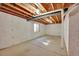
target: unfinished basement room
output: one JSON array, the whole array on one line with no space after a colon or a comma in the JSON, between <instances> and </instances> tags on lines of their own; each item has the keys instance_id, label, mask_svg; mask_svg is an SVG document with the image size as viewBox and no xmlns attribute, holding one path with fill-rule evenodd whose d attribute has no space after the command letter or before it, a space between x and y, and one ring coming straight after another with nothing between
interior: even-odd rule
<instances>
[{"instance_id":1,"label":"unfinished basement room","mask_svg":"<svg viewBox=\"0 0 79 59\"><path fill-rule=\"evenodd\" d=\"M78 41L79 35L79 31L77 34L76 32L78 27L74 27L77 25L79 25L78 22L79 16L79 4L71 3L1 3L0 6L0 56L64 56L75 55L79 55L78 49L79 47L76 46L78 46L77 43L79 43L79 39ZM77 23L75 24L74 25L75 20ZM75 45L73 44L74 42L75 44ZM73 22L73 27L72 25ZM73 28L75 29L72 29Z\"/></svg>"}]
</instances>

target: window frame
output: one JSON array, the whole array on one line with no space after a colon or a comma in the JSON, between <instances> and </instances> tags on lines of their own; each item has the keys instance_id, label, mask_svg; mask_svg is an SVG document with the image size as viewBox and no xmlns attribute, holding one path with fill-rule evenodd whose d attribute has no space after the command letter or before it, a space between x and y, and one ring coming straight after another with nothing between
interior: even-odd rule
<instances>
[{"instance_id":1,"label":"window frame","mask_svg":"<svg viewBox=\"0 0 79 59\"><path fill-rule=\"evenodd\" d=\"M40 32L40 24L36 23L34 23L33 27L33 31L36 32Z\"/></svg>"}]
</instances>

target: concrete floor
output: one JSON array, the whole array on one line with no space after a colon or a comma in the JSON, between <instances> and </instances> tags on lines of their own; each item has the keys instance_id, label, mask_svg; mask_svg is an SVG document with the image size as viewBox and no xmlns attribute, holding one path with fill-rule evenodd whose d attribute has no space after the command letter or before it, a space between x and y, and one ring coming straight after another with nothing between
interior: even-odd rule
<instances>
[{"instance_id":1,"label":"concrete floor","mask_svg":"<svg viewBox=\"0 0 79 59\"><path fill-rule=\"evenodd\" d=\"M45 36L41 37L37 39L29 41L27 41L23 43L13 46L12 47L0 50L0 55L3 56L66 56L67 55L65 47L63 48L61 48L61 37L55 36Z\"/></svg>"}]
</instances>

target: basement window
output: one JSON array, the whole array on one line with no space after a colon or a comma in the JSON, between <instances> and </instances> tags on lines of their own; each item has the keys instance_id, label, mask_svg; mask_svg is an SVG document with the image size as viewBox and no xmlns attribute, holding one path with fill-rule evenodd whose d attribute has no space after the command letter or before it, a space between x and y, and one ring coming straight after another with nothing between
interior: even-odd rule
<instances>
[{"instance_id":1,"label":"basement window","mask_svg":"<svg viewBox=\"0 0 79 59\"><path fill-rule=\"evenodd\" d=\"M39 32L39 24L35 23L34 24L34 32Z\"/></svg>"}]
</instances>

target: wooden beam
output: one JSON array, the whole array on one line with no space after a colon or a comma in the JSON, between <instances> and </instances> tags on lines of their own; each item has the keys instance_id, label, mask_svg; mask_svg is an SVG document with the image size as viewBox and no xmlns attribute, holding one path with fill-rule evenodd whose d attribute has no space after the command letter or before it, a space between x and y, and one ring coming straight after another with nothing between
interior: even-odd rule
<instances>
[{"instance_id":1,"label":"wooden beam","mask_svg":"<svg viewBox=\"0 0 79 59\"><path fill-rule=\"evenodd\" d=\"M29 3L22 3L22 5L29 9L33 14L35 14L36 8L35 8Z\"/></svg>"},{"instance_id":2,"label":"wooden beam","mask_svg":"<svg viewBox=\"0 0 79 59\"><path fill-rule=\"evenodd\" d=\"M4 4L3 5L3 6L7 6L6 7L18 12L23 14L23 15L27 17L31 17L32 15L28 13L23 11L23 10L18 8L15 6L11 4L6 4L8 3Z\"/></svg>"},{"instance_id":3,"label":"wooden beam","mask_svg":"<svg viewBox=\"0 0 79 59\"><path fill-rule=\"evenodd\" d=\"M43 22L48 23L45 19L42 19Z\"/></svg>"},{"instance_id":4,"label":"wooden beam","mask_svg":"<svg viewBox=\"0 0 79 59\"><path fill-rule=\"evenodd\" d=\"M39 4L36 4L36 5L32 3L30 4L33 5L34 8L38 9L39 7L39 11L40 9L42 13L44 11L45 12L47 11L43 8L44 7ZM47 18L41 18L40 21L47 23L49 22L46 20ZM42 8L42 9L41 10L41 8Z\"/></svg>"},{"instance_id":5,"label":"wooden beam","mask_svg":"<svg viewBox=\"0 0 79 59\"><path fill-rule=\"evenodd\" d=\"M56 6L53 5L53 3L51 3L52 8L54 11ZM58 23L60 21L58 17L57 16L53 16L56 18L53 19L57 18L56 19Z\"/></svg>"},{"instance_id":6,"label":"wooden beam","mask_svg":"<svg viewBox=\"0 0 79 59\"><path fill-rule=\"evenodd\" d=\"M61 5L63 10L64 9L64 5L66 4L62 3Z\"/></svg>"},{"instance_id":7,"label":"wooden beam","mask_svg":"<svg viewBox=\"0 0 79 59\"><path fill-rule=\"evenodd\" d=\"M61 11L61 9L52 11L44 13L43 13L39 15L37 15L29 19L28 20L28 21L37 20L41 18L43 18L47 19L47 17L58 15L60 15ZM49 22L48 19L47 21Z\"/></svg>"},{"instance_id":8,"label":"wooden beam","mask_svg":"<svg viewBox=\"0 0 79 59\"><path fill-rule=\"evenodd\" d=\"M64 9L67 8L68 8L75 3L64 3Z\"/></svg>"},{"instance_id":9,"label":"wooden beam","mask_svg":"<svg viewBox=\"0 0 79 59\"><path fill-rule=\"evenodd\" d=\"M52 5L52 3L41 3L46 10L47 12L54 11L54 6ZM50 19L53 23L56 23L56 21L55 22L52 21L57 19L52 17L52 16L47 18ZM52 20L52 19L54 19Z\"/></svg>"},{"instance_id":10,"label":"wooden beam","mask_svg":"<svg viewBox=\"0 0 79 59\"><path fill-rule=\"evenodd\" d=\"M24 3L14 3L20 8L21 8L26 11L30 12L31 14L35 14L35 12L29 8L28 9L29 6L28 5L24 5Z\"/></svg>"},{"instance_id":11,"label":"wooden beam","mask_svg":"<svg viewBox=\"0 0 79 59\"><path fill-rule=\"evenodd\" d=\"M48 23L43 22L42 19L37 19L39 20L35 20L33 21L39 22L46 25Z\"/></svg>"},{"instance_id":12,"label":"wooden beam","mask_svg":"<svg viewBox=\"0 0 79 59\"><path fill-rule=\"evenodd\" d=\"M23 4L26 6L31 10L32 8L33 12L35 11L36 13L36 8L33 6L35 5L31 6L31 4ZM43 23L42 22L46 24L47 24L47 21L43 19L39 19L42 21L39 22Z\"/></svg>"},{"instance_id":13,"label":"wooden beam","mask_svg":"<svg viewBox=\"0 0 79 59\"><path fill-rule=\"evenodd\" d=\"M26 19L26 17L20 15L12 12L4 9L2 8L1 7L0 11L5 13L13 15L21 18ZM33 20L35 21L46 25L48 23L38 20Z\"/></svg>"},{"instance_id":14,"label":"wooden beam","mask_svg":"<svg viewBox=\"0 0 79 59\"><path fill-rule=\"evenodd\" d=\"M43 18L40 20L46 23L48 23L45 18Z\"/></svg>"},{"instance_id":15,"label":"wooden beam","mask_svg":"<svg viewBox=\"0 0 79 59\"><path fill-rule=\"evenodd\" d=\"M36 7L34 7L34 5L32 7L31 4L23 4L28 7L30 10L32 10L33 12L36 12ZM39 22L47 24L47 21L43 19L39 19L39 20L37 20L37 21L39 21ZM36 21L36 20L35 21Z\"/></svg>"},{"instance_id":16,"label":"wooden beam","mask_svg":"<svg viewBox=\"0 0 79 59\"><path fill-rule=\"evenodd\" d=\"M24 18L22 19L26 19L27 18L23 16L12 12L4 9L5 8L1 8L0 11L6 13L19 17Z\"/></svg>"},{"instance_id":17,"label":"wooden beam","mask_svg":"<svg viewBox=\"0 0 79 59\"><path fill-rule=\"evenodd\" d=\"M44 12L48 12L47 11L40 3L34 3L39 9L40 10L44 13Z\"/></svg>"},{"instance_id":18,"label":"wooden beam","mask_svg":"<svg viewBox=\"0 0 79 59\"><path fill-rule=\"evenodd\" d=\"M39 3L38 3L36 4L35 5L44 13L48 11L43 7L43 5ZM48 18L45 18L52 21L53 22L55 22L54 18L53 20L52 17ZM51 19L50 20L50 18L51 18ZM47 20L47 22L48 22L48 21Z\"/></svg>"},{"instance_id":19,"label":"wooden beam","mask_svg":"<svg viewBox=\"0 0 79 59\"><path fill-rule=\"evenodd\" d=\"M10 6L10 7L15 9L24 14L30 16L32 16L32 14L28 13L29 12L22 10L24 9L18 8L19 7L15 4L5 4L9 6Z\"/></svg>"},{"instance_id":20,"label":"wooden beam","mask_svg":"<svg viewBox=\"0 0 79 59\"><path fill-rule=\"evenodd\" d=\"M12 15L20 17L26 19L26 16L24 16L18 12L19 13L15 12L18 10L19 12L20 8L19 10L16 6L15 8L12 4L5 4L1 6L1 11ZM39 20L38 22L42 23L43 24L47 24L47 23ZM13 10L17 9L16 10L16 11ZM7 7L8 5L8 9ZM12 7L12 11L11 9ZM22 11L21 10L21 12L22 12Z\"/></svg>"},{"instance_id":21,"label":"wooden beam","mask_svg":"<svg viewBox=\"0 0 79 59\"><path fill-rule=\"evenodd\" d=\"M2 5L1 8L2 8L9 11L14 13L17 14L18 14L27 18L27 19L31 17L28 17L23 14L12 9L7 6Z\"/></svg>"},{"instance_id":22,"label":"wooden beam","mask_svg":"<svg viewBox=\"0 0 79 59\"><path fill-rule=\"evenodd\" d=\"M48 22L44 19L40 19L40 21L46 24L48 24Z\"/></svg>"},{"instance_id":23,"label":"wooden beam","mask_svg":"<svg viewBox=\"0 0 79 59\"><path fill-rule=\"evenodd\" d=\"M41 10L41 8L39 7L39 5L35 5L34 3L31 3L31 4L34 8L38 9L38 7L39 7L39 10L44 11L44 10ZM41 18L40 21L45 22L46 24L49 23L45 20L45 18ZM42 7L42 6L41 6Z\"/></svg>"}]
</instances>

